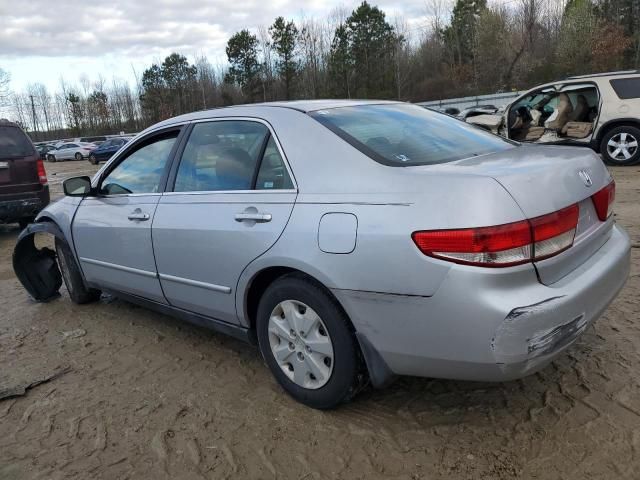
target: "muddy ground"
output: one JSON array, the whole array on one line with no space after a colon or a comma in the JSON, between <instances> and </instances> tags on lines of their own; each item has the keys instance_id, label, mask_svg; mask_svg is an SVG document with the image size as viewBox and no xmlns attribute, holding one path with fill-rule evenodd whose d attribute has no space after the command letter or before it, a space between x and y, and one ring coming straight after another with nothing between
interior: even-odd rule
<instances>
[{"instance_id":1,"label":"muddy ground","mask_svg":"<svg viewBox=\"0 0 640 480\"><path fill-rule=\"evenodd\" d=\"M0 388L25 386L53 375L59 375L26 391L24 395L0 401L0 480L40 478L171 479L275 478L288 479L352 478L437 479L611 479L640 479L640 172L639 167L613 169L618 188L616 212L619 222L628 228L634 242L632 276L620 296L578 342L548 368L521 381L495 384L404 378L385 390L364 392L352 403L331 412L314 411L294 402L278 387L254 347L114 299L80 307L72 304L65 290L60 298L45 305L31 302L13 274L10 258L19 229L0 225ZM97 170L84 161L46 164L54 195L59 196L62 179Z\"/></svg>"}]
</instances>

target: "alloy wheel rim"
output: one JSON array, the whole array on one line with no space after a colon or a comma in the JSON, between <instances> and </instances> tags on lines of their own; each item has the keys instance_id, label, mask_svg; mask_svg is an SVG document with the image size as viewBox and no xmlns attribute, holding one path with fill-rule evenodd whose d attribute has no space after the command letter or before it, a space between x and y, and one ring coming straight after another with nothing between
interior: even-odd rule
<instances>
[{"instance_id":1,"label":"alloy wheel rim","mask_svg":"<svg viewBox=\"0 0 640 480\"><path fill-rule=\"evenodd\" d=\"M268 334L270 347L274 358L281 369L289 379L299 386L308 389L317 389L323 387L331 378L334 362L334 352L332 343L328 330L319 315L312 309L302 302L294 300L286 300L277 304L271 313L268 323Z\"/></svg>"},{"instance_id":2,"label":"alloy wheel rim","mask_svg":"<svg viewBox=\"0 0 640 480\"><path fill-rule=\"evenodd\" d=\"M615 135L608 141L607 148L608 153L611 158L617 161L624 161L630 159L636 154L638 147L638 140L633 135L623 132Z\"/></svg>"}]
</instances>

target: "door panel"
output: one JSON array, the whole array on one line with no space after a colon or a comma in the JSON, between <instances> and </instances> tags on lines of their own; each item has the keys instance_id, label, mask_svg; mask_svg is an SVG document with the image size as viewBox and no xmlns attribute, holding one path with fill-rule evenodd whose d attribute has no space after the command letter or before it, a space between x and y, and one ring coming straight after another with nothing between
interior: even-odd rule
<instances>
[{"instance_id":1,"label":"door panel","mask_svg":"<svg viewBox=\"0 0 640 480\"><path fill-rule=\"evenodd\" d=\"M161 284L167 299L174 306L233 323L238 323L235 306L235 288L241 272L251 261L265 252L276 242L285 227L291 213L297 193L288 191L230 193L172 193L163 195L158 206L153 225L153 242Z\"/></svg>"},{"instance_id":2,"label":"door panel","mask_svg":"<svg viewBox=\"0 0 640 480\"><path fill-rule=\"evenodd\" d=\"M145 297L166 304L157 275L151 240L151 226L160 196L159 194L123 196L90 198L83 200L74 219L72 230L76 248L82 269L87 280L101 286Z\"/></svg>"},{"instance_id":3,"label":"door panel","mask_svg":"<svg viewBox=\"0 0 640 480\"><path fill-rule=\"evenodd\" d=\"M96 187L99 196L86 198L81 202L73 222L72 231L79 260L86 278L99 286L140 296L157 302L166 303L157 274L152 244L151 227L169 166L180 129L152 134L137 141L122 159L103 173Z\"/></svg>"}]
</instances>

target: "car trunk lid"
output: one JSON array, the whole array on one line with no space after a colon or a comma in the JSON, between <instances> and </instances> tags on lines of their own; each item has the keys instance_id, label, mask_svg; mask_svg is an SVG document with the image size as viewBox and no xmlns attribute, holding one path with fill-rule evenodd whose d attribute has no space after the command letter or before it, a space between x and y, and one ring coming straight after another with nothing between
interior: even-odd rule
<instances>
[{"instance_id":1,"label":"car trunk lid","mask_svg":"<svg viewBox=\"0 0 640 480\"><path fill-rule=\"evenodd\" d=\"M600 248L610 235L613 222L612 218L602 221L598 218L591 197L611 182L612 178L599 157L591 151L583 148L551 146L542 147L522 145L511 150L430 167L435 170L492 177L504 187L522 210L526 218L530 219L558 211L576 203L579 207L579 218L573 247L553 257L535 262L541 284L553 284L575 269Z\"/></svg>"}]
</instances>

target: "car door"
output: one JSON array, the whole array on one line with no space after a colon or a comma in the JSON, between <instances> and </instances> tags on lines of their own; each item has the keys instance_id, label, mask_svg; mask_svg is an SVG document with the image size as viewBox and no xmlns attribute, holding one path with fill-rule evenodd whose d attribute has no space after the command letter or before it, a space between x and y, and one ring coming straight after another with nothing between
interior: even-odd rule
<instances>
[{"instance_id":1,"label":"car door","mask_svg":"<svg viewBox=\"0 0 640 480\"><path fill-rule=\"evenodd\" d=\"M71 144L66 144L64 149L62 153L62 159L66 160L73 159L76 151L78 147L78 145L74 143L69 143Z\"/></svg>"},{"instance_id":2,"label":"car door","mask_svg":"<svg viewBox=\"0 0 640 480\"><path fill-rule=\"evenodd\" d=\"M151 227L159 200L168 176L170 163L181 129L178 127L149 135L139 140L123 153L116 162L109 166L94 184L97 194L82 200L73 221L72 232L79 261L86 279L102 288L128 293L166 304L158 279L151 239Z\"/></svg>"},{"instance_id":3,"label":"car door","mask_svg":"<svg viewBox=\"0 0 640 480\"><path fill-rule=\"evenodd\" d=\"M238 323L235 305L236 286L241 273L248 264L269 249L276 241L285 227L290 216L296 196L296 190L291 175L276 137L266 124L257 120L221 119L213 121L195 123L169 183L173 191L163 194L157 209L153 225L153 243L160 281L167 299L171 305L228 322Z\"/></svg>"}]
</instances>

